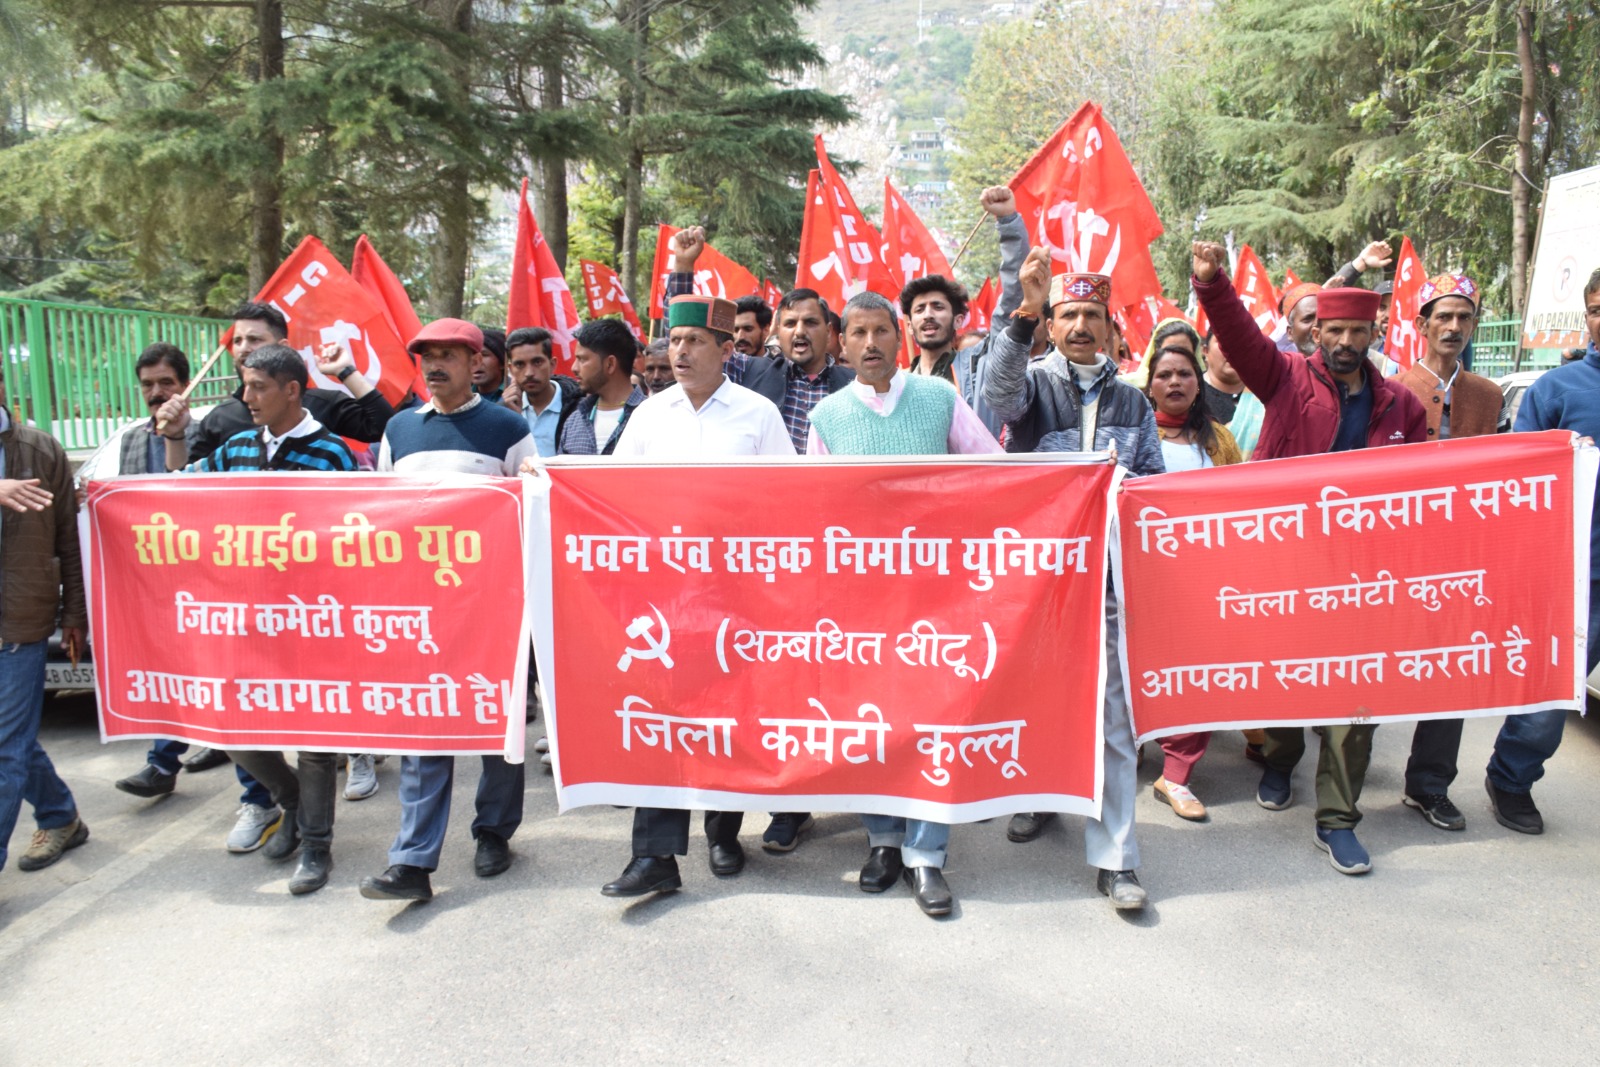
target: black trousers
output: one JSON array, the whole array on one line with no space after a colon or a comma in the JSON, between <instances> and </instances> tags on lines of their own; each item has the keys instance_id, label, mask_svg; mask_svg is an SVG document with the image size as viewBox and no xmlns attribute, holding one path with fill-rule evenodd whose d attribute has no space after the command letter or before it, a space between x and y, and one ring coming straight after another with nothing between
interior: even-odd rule
<instances>
[{"instance_id":1,"label":"black trousers","mask_svg":"<svg viewBox=\"0 0 1600 1067\"><path fill-rule=\"evenodd\" d=\"M683 855L687 853L691 812L684 809L665 809L641 807L635 810L632 841L633 856L640 857ZM727 845L736 843L743 819L743 812L706 811L704 819L705 832L709 842Z\"/></svg>"},{"instance_id":2,"label":"black trousers","mask_svg":"<svg viewBox=\"0 0 1600 1067\"><path fill-rule=\"evenodd\" d=\"M1405 772L1405 791L1411 795L1440 794L1446 793L1457 775L1457 760L1463 727L1463 718L1420 720L1414 730L1410 755Z\"/></svg>"}]
</instances>

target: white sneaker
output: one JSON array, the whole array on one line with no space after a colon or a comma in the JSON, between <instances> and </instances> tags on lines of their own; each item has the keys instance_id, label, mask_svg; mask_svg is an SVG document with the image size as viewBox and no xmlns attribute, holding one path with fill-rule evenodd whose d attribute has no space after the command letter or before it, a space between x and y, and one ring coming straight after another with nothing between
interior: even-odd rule
<instances>
[{"instance_id":1,"label":"white sneaker","mask_svg":"<svg viewBox=\"0 0 1600 1067\"><path fill-rule=\"evenodd\" d=\"M347 782L344 794L345 799L355 801L371 797L378 791L379 785L375 772L375 758L369 754L350 754L348 761L348 769Z\"/></svg>"},{"instance_id":2,"label":"white sneaker","mask_svg":"<svg viewBox=\"0 0 1600 1067\"><path fill-rule=\"evenodd\" d=\"M278 806L263 807L246 802L239 810L237 823L226 839L226 847L230 852L241 853L250 852L260 848L280 825L283 812Z\"/></svg>"}]
</instances>

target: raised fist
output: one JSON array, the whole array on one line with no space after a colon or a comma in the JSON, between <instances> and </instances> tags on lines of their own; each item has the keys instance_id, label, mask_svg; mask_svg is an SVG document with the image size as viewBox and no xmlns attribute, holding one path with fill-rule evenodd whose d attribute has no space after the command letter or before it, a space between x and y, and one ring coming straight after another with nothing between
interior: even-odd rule
<instances>
[{"instance_id":1,"label":"raised fist","mask_svg":"<svg viewBox=\"0 0 1600 1067\"><path fill-rule=\"evenodd\" d=\"M693 272L695 264L705 247L705 236L703 227L693 226L681 230L671 238L669 245L673 256L673 264L672 268L674 272Z\"/></svg>"},{"instance_id":2,"label":"raised fist","mask_svg":"<svg viewBox=\"0 0 1600 1067\"><path fill-rule=\"evenodd\" d=\"M1008 217L1017 211L1014 195L1007 186L993 186L983 190L979 198L982 208L997 219Z\"/></svg>"},{"instance_id":3,"label":"raised fist","mask_svg":"<svg viewBox=\"0 0 1600 1067\"><path fill-rule=\"evenodd\" d=\"M1042 315L1048 298L1051 279L1051 256L1049 248L1039 247L1033 249L1028 255L1019 271L1019 279L1023 292L1017 314L1026 317L1035 318Z\"/></svg>"},{"instance_id":4,"label":"raised fist","mask_svg":"<svg viewBox=\"0 0 1600 1067\"><path fill-rule=\"evenodd\" d=\"M1193 263L1192 267L1195 279L1203 283L1208 283L1226 268L1227 256L1224 246L1215 242L1196 241L1192 245Z\"/></svg>"}]
</instances>

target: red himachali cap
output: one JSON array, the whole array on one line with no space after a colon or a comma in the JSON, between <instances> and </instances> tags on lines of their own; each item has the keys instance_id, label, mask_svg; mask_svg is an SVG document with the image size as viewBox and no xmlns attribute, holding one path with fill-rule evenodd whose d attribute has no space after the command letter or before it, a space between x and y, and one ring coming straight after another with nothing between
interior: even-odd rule
<instances>
[{"instance_id":1,"label":"red himachali cap","mask_svg":"<svg viewBox=\"0 0 1600 1067\"><path fill-rule=\"evenodd\" d=\"M1375 291L1357 288L1320 289L1317 298L1317 321L1344 320L1374 322L1379 312L1380 297Z\"/></svg>"},{"instance_id":2,"label":"red himachali cap","mask_svg":"<svg viewBox=\"0 0 1600 1067\"><path fill-rule=\"evenodd\" d=\"M440 344L463 344L475 353L483 351L483 334L475 324L454 318L442 318L429 323L408 343L407 350L413 355L419 355L423 345L431 343Z\"/></svg>"}]
</instances>

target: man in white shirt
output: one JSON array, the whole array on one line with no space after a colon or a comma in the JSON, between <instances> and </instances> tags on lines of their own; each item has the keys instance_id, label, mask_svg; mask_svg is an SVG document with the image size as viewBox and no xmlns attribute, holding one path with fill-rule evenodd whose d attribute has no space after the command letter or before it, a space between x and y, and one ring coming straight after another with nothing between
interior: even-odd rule
<instances>
[{"instance_id":1,"label":"man in white shirt","mask_svg":"<svg viewBox=\"0 0 1600 1067\"><path fill-rule=\"evenodd\" d=\"M792 456L796 453L779 411L768 399L728 381L722 367L733 353L734 302L719 298L683 296L675 298L668 307L669 353L677 384L647 398L629 420L613 455L619 458L694 459L744 455ZM686 810L639 808L635 813L632 844L633 858L619 878L601 888L604 895L624 898L682 888L676 857L687 853L690 813ZM745 855L737 837L744 813L707 811L705 821L712 872L719 876L732 876L744 869Z\"/></svg>"}]
</instances>

